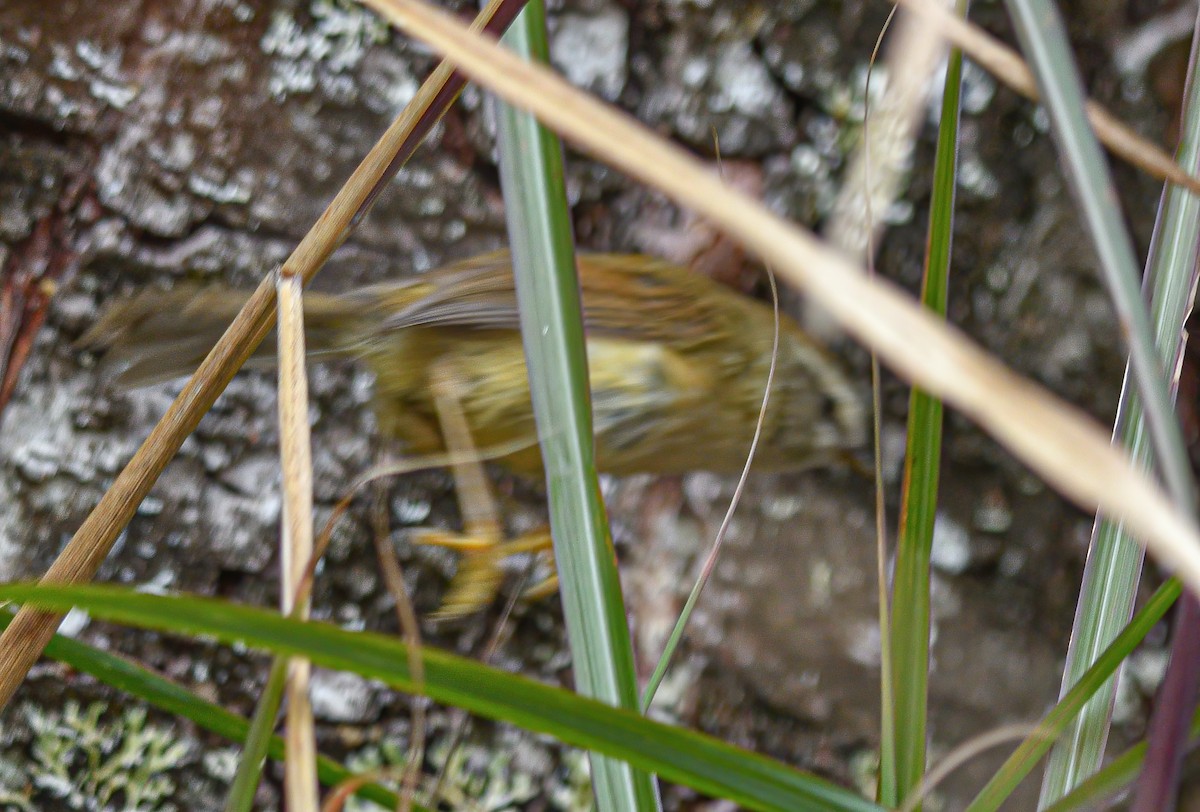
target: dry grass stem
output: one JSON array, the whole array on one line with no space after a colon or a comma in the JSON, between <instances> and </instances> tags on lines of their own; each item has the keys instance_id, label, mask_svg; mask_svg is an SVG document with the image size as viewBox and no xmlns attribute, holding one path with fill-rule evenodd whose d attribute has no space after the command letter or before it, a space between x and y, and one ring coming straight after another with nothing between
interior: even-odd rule
<instances>
[{"instance_id":1,"label":"dry grass stem","mask_svg":"<svg viewBox=\"0 0 1200 812\"><path fill-rule=\"evenodd\" d=\"M972 60L1028 99L1038 102L1039 94L1033 74L1018 53L989 35L977 26L955 16L934 0L898 0L901 6L920 16L925 24L952 44L962 49ZM1115 155L1155 177L1172 182L1200 195L1200 179L1186 172L1157 144L1137 134L1097 102L1089 100L1086 105L1086 112L1098 139Z\"/></svg>"},{"instance_id":2,"label":"dry grass stem","mask_svg":"<svg viewBox=\"0 0 1200 812\"><path fill-rule=\"evenodd\" d=\"M282 613L304 619L309 615L308 601L295 603L296 588L303 577L313 550L313 482L303 310L303 292L300 280L294 276L280 275L277 286L279 325L278 399L283 500L282 565L280 598ZM311 663L305 659L293 657L288 662L286 687L287 707L285 736L287 744L285 768L285 795L289 809L317 810L316 748L313 716L309 692Z\"/></svg>"},{"instance_id":3,"label":"dry grass stem","mask_svg":"<svg viewBox=\"0 0 1200 812\"><path fill-rule=\"evenodd\" d=\"M876 244L885 222L884 217L900 191L902 183L910 169L912 152L918 128L925 116L931 78L947 51L945 43L912 15L902 14L894 26L886 53L884 92L876 100L866 99L871 121L864 120L862 138L850 160L825 233L826 239L853 257L863 257L869 246Z\"/></svg>"},{"instance_id":4,"label":"dry grass stem","mask_svg":"<svg viewBox=\"0 0 1200 812\"><path fill-rule=\"evenodd\" d=\"M407 645L407 661L414 685L412 693L412 727L409 751L401 782L402 790L397 808L398 812L410 812L418 783L423 771L427 722L424 692L425 677L420 630L415 610L406 589L402 570L394 548L391 544L386 493L382 487L377 487L373 513L374 539L381 573L385 584L394 601L399 627Z\"/></svg>"},{"instance_id":5,"label":"dry grass stem","mask_svg":"<svg viewBox=\"0 0 1200 812\"><path fill-rule=\"evenodd\" d=\"M1020 741L1037 734L1039 726L1031 724L1013 724L1004 726L977 736L957 746L928 771L919 785L904 802L899 812L913 812L934 790L938 785L960 767L990 749L1012 741Z\"/></svg>"}]
</instances>

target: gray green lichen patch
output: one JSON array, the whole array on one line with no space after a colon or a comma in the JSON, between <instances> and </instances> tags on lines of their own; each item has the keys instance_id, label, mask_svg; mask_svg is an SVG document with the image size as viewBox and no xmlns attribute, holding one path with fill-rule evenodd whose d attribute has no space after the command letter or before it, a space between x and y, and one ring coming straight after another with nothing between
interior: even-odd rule
<instances>
[{"instance_id":1,"label":"gray green lichen patch","mask_svg":"<svg viewBox=\"0 0 1200 812\"><path fill-rule=\"evenodd\" d=\"M544 803L540 808L565 812L585 811L592 808L592 793L587 756L573 749L554 752L541 744L529 734L511 730L500 730L496 741L486 742L463 741L452 747L453 736L442 737L427 750L427 766L433 769L421 779L418 799L438 808L471 809L487 812L516 812L532 802ZM361 750L347 761L347 766L357 772L385 769L398 777L408 756L404 745L391 741L384 741ZM356 797L347 804L347 812L377 812L382 807Z\"/></svg>"},{"instance_id":2,"label":"gray green lichen patch","mask_svg":"<svg viewBox=\"0 0 1200 812\"><path fill-rule=\"evenodd\" d=\"M148 724L145 708L128 708L118 716L109 713L105 702L94 702L84 708L72 700L60 711L49 711L31 704L21 708L32 735L30 758L22 762L11 761L0 763L0 809L43 809L38 800L54 799L60 807L75 810L120 810L124 812L166 812L179 808L169 801L177 786L169 773L186 762L192 747L169 728Z\"/></svg>"}]
</instances>

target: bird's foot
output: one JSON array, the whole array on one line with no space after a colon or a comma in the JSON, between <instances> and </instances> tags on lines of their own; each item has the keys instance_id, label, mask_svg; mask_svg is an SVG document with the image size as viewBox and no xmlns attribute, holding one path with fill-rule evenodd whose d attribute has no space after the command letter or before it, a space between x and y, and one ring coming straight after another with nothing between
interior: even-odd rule
<instances>
[{"instance_id":1,"label":"bird's foot","mask_svg":"<svg viewBox=\"0 0 1200 812\"><path fill-rule=\"evenodd\" d=\"M491 603L499 591L503 578L502 562L514 554L533 553L548 556L552 564L552 542L548 529L541 528L507 541L499 539L496 533L469 533L463 534L427 529L418 530L413 543L448 548L462 553L457 572L439 608L431 617L435 620L454 620L473 614ZM558 589L557 575L552 575L522 592L521 598L529 602L553 595Z\"/></svg>"}]
</instances>

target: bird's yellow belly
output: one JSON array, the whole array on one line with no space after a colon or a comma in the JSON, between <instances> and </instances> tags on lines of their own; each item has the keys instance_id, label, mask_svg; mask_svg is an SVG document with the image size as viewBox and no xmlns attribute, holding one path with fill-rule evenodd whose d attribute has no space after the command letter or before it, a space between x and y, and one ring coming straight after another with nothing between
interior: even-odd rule
<instances>
[{"instance_id":1,"label":"bird's yellow belly","mask_svg":"<svg viewBox=\"0 0 1200 812\"><path fill-rule=\"evenodd\" d=\"M483 331L446 337L440 330L407 330L364 353L377 375L376 394L381 432L400 439L411 454L423 455L445 451L434 392L450 393L470 428L471 442L481 458L492 459L519 473L541 473L541 460L532 410L523 348L516 333ZM612 473L669 472L706 467L704 443L714 417L705 406L713 402L710 380L669 349L657 344L607 339L588 341L588 348L598 469Z\"/></svg>"}]
</instances>

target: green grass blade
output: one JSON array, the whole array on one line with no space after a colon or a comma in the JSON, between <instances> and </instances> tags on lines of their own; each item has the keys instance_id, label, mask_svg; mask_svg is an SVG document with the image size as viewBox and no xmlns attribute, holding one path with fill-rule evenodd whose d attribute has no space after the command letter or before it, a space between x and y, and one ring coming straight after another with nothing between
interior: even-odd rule
<instances>
[{"instance_id":1,"label":"green grass blade","mask_svg":"<svg viewBox=\"0 0 1200 812\"><path fill-rule=\"evenodd\" d=\"M640 769L752 810L845 810L849 812L878 812L880 807L854 793L812 775L704 735L649 720L640 715L425 646L421 651L425 672L423 693L434 701L461 707L471 712L559 738L564 742L632 762ZM408 650L402 640L378 634L346 631L323 622L294 620L270 611L202 598L147 595L111 586L10 584L0 586L0 601L11 600L61 612L77 606L96 617L136 626L191 635L204 635L285 656L302 656L323 667L350 671L409 693L417 688L408 667Z\"/></svg>"},{"instance_id":2,"label":"green grass blade","mask_svg":"<svg viewBox=\"0 0 1200 812\"><path fill-rule=\"evenodd\" d=\"M926 768L927 711L930 623L930 556L938 496L943 416L942 402L917 388L911 391L900 522L893 588L891 634L895 750L889 755L895 765L896 797L882 799L889 804L897 804L919 787ZM921 298L926 307L944 317L947 305L957 171L958 131L962 65L962 53L956 48L950 53L944 88L936 154L925 270ZM966 1L960 0L958 13L966 15Z\"/></svg>"},{"instance_id":3,"label":"green grass blade","mask_svg":"<svg viewBox=\"0 0 1200 812\"><path fill-rule=\"evenodd\" d=\"M587 364L571 223L566 201L561 141L527 113L499 103L500 162L533 403L542 444L556 561L578 692L618 707L637 709L638 697L632 650L609 529L595 469ZM593 782L600 810L655 810L660 806L653 776L633 770L627 763L594 756L591 761ZM543 6L540 0L531 0L511 28L504 41L521 55L544 62L548 59Z\"/></svg>"},{"instance_id":4,"label":"green grass blade","mask_svg":"<svg viewBox=\"0 0 1200 812\"><path fill-rule=\"evenodd\" d=\"M1140 773L1147 749L1146 743L1142 742L1109 762L1105 767L1077 785L1072 791L1047 808L1047 812L1067 812L1071 810L1091 810L1105 807L1102 802L1133 782Z\"/></svg>"},{"instance_id":5,"label":"green grass blade","mask_svg":"<svg viewBox=\"0 0 1200 812\"><path fill-rule=\"evenodd\" d=\"M227 812L251 812L275 727L278 713L283 700L286 678L286 659L277 657L273 660L264 689L259 698L256 709L245 738L245 744L237 770L227 796L226 807Z\"/></svg>"},{"instance_id":6,"label":"green grass blade","mask_svg":"<svg viewBox=\"0 0 1200 812\"><path fill-rule=\"evenodd\" d=\"M199 727L236 743L246 742L251 724L246 718L199 698L184 688L130 661L60 635L55 635L45 650L45 656L69 666L74 670L91 675L101 682L131 695L163 711L191 721ZM329 758L318 755L317 766L319 780L326 786L334 786L353 776L353 772ZM376 784L368 784L355 792L358 796L375 802L390 809L395 807L399 798L396 794ZM283 738L270 735L266 751L273 760L282 761L285 751ZM0 611L0 630L7 628L13 617L8 612ZM422 807L414 806L414 812L429 812Z\"/></svg>"},{"instance_id":7,"label":"green grass blade","mask_svg":"<svg viewBox=\"0 0 1200 812\"><path fill-rule=\"evenodd\" d=\"M987 812L998 809L1016 787L1032 770L1095 693L1110 680L1127 657L1174 603L1181 591L1180 581L1170 578L1150 599L1145 606L1129 623L1043 720L1036 731L1021 744L968 807L968 812Z\"/></svg>"},{"instance_id":8,"label":"green grass blade","mask_svg":"<svg viewBox=\"0 0 1200 812\"><path fill-rule=\"evenodd\" d=\"M1064 693L1081 677L1122 628L1132 612L1143 559L1141 548L1119 526L1104 520L1094 528L1063 679ZM1194 290L1197 239L1200 235L1200 200L1176 186L1165 190L1147 263L1155 346L1159 365L1172 370L1181 345L1181 330ZM1055 745L1048 763L1042 791L1042 805L1050 803L1101 766L1116 686L1115 678L1101 688ZM1127 371L1113 435L1124 443L1135 461L1149 467L1152 443L1131 373ZM1196 83L1189 77L1182 141L1176 158L1185 169L1193 172L1200 164L1200 106Z\"/></svg>"},{"instance_id":9,"label":"green grass blade","mask_svg":"<svg viewBox=\"0 0 1200 812\"><path fill-rule=\"evenodd\" d=\"M1103 808L1103 800L1111 797L1134 781L1140 773L1146 757L1147 743L1141 742L1113 759L1102 769L1080 784L1073 790L1049 808L1047 812L1068 812L1074 810ZM1190 735L1193 741L1200 735L1200 709L1192 717Z\"/></svg>"}]
</instances>

